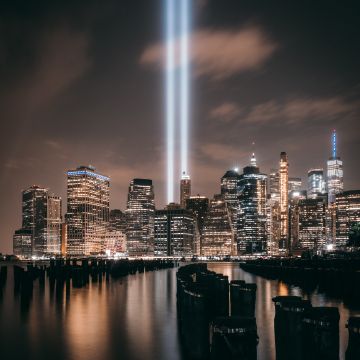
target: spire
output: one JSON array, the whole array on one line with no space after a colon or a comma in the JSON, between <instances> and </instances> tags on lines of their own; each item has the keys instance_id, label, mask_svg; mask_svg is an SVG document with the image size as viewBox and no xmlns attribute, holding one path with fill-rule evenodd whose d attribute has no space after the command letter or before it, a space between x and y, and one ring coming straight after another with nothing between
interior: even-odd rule
<instances>
[{"instance_id":1,"label":"spire","mask_svg":"<svg viewBox=\"0 0 360 360\"><path fill-rule=\"evenodd\" d=\"M334 128L332 136L332 156L334 160L337 156L337 142L336 135L336 131Z\"/></svg>"},{"instance_id":2,"label":"spire","mask_svg":"<svg viewBox=\"0 0 360 360\"><path fill-rule=\"evenodd\" d=\"M251 162L250 161L251 166L256 167L257 165L256 164L256 160L255 155L256 154L252 153Z\"/></svg>"}]
</instances>

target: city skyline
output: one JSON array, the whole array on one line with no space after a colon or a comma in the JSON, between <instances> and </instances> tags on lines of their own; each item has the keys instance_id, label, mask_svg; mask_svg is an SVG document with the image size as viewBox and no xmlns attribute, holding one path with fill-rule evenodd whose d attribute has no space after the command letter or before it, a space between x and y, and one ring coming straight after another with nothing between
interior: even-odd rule
<instances>
[{"instance_id":1,"label":"city skyline","mask_svg":"<svg viewBox=\"0 0 360 360\"><path fill-rule=\"evenodd\" d=\"M44 186L65 199L65 174L68 169L90 164L111 177L111 208L125 208L128 183L132 178L143 177L153 179L158 209L166 205L165 151L163 101L163 71L159 63L163 39L161 0L121 4L111 1L101 7L94 1L90 1L85 9L80 2L56 5L43 2L20 11L17 4L6 4L0 17L4 22L4 43L1 60L0 110L1 122L0 163L2 167L0 185L3 191L0 207L0 252L10 252L13 231L20 227L21 190L33 184ZM194 2L191 40L197 50L191 53L191 108L189 132L189 174L192 180L192 193L210 197L219 192L219 180L226 170L247 166L251 153L255 152L259 166L266 175L278 164L279 151L286 151L289 158L289 176L302 178L304 187L307 171L312 168L326 168L326 161L331 155L329 136L334 127L339 133L339 154L344 163L344 190L359 189L360 170L355 154L359 153L359 80L357 40L359 33L355 14L347 9L327 4L325 19L321 5L296 4L296 8L285 2L278 7L273 5L241 4L237 1L216 2L211 0ZM181 174L180 164L175 170L179 181ZM233 45L228 49L220 47L227 42ZM130 15L136 15L136 21L129 21ZM176 143L176 152L180 152L180 144Z\"/></svg>"}]
</instances>

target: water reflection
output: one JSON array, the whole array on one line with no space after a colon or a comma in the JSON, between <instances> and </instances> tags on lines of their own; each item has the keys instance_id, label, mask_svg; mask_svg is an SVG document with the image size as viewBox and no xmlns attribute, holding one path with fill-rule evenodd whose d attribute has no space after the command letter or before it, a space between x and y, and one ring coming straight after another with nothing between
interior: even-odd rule
<instances>
[{"instance_id":1,"label":"water reflection","mask_svg":"<svg viewBox=\"0 0 360 360\"><path fill-rule=\"evenodd\" d=\"M90 277L88 285L81 288L73 287L70 281L48 281L48 279L39 279L34 282L33 288L25 290L20 288L14 282L12 267L8 269L7 282L0 289L0 359L34 359L39 360L56 359L70 360L115 359L130 360L151 359L178 360L182 358L179 344L176 311L176 269L170 269L133 275L117 280L95 277ZM267 280L245 272L239 268L237 264L226 263L209 264L209 269L224 274L231 280L243 280L257 284L256 316L260 340L258 348L259 360L275 359L275 344L273 327L274 309L271 299L277 295L298 295L309 299L316 306L338 306L340 313L340 348L343 355L347 342L347 334L345 324L349 316L359 314L343 305L340 301L315 292L306 293L296 287L292 287L280 282Z\"/></svg>"}]
</instances>

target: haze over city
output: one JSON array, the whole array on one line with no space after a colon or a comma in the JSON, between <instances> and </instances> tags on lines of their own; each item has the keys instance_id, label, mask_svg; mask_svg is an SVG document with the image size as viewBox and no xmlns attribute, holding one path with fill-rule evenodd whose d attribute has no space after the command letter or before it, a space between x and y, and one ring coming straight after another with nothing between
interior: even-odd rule
<instances>
[{"instance_id":1,"label":"haze over city","mask_svg":"<svg viewBox=\"0 0 360 360\"><path fill-rule=\"evenodd\" d=\"M163 35L161 1L134 1L123 3L111 0L102 5L98 1L80 2L40 1L34 5L19 1L1 5L2 41L0 52L0 137L0 151L2 200L0 204L0 252L11 253L12 235L21 223L21 191L34 183L46 187L66 200L66 170L90 164L111 178L111 208L124 208L131 178L142 177L154 179L156 208L162 208L166 202L165 149L163 72L161 63ZM284 2L277 5L234 0L218 1L196 1L194 9L191 60L192 61L189 171L192 179L192 193L210 196L219 192L221 176L229 169L249 165L252 152L256 153L257 163L264 174L278 165L280 151L286 151L289 159L289 175L305 178L309 168L326 166L326 161L331 155L331 131L336 128L339 140L338 152L344 162L344 189L358 189L360 172L357 156L359 152L359 39L358 14L350 8L340 8L327 2L288 4ZM181 170L177 164L178 178Z\"/></svg>"}]
</instances>

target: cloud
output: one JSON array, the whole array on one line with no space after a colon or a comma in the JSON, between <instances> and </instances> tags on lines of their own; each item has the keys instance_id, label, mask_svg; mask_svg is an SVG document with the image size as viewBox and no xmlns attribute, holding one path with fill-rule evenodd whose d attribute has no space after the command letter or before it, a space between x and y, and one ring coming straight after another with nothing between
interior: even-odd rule
<instances>
[{"instance_id":1,"label":"cloud","mask_svg":"<svg viewBox=\"0 0 360 360\"><path fill-rule=\"evenodd\" d=\"M191 44L191 60L194 66L196 76L208 76L214 80L218 80L230 77L231 75L250 70L255 70L261 67L275 52L278 46L261 28L252 26L240 29L236 31L232 30L214 30L208 29L197 31L192 34ZM160 66L163 62L164 56L164 43L148 46L140 57L140 63L144 65ZM179 39L176 39L175 46L178 52L179 46ZM180 57L176 56L177 60Z\"/></svg>"},{"instance_id":2,"label":"cloud","mask_svg":"<svg viewBox=\"0 0 360 360\"><path fill-rule=\"evenodd\" d=\"M90 43L88 35L84 32L72 30L66 27L62 27L48 32L44 35L40 36L36 49L36 59L33 67L26 78L22 78L17 82L13 92L10 95L9 103L14 105L21 103L23 111L34 111L49 104L53 99L64 91L87 72L91 66L91 61L89 53L89 47Z\"/></svg>"},{"instance_id":3,"label":"cloud","mask_svg":"<svg viewBox=\"0 0 360 360\"><path fill-rule=\"evenodd\" d=\"M222 120L220 121L228 122L232 120L241 114L242 110L237 104L230 102L226 102L222 104L221 104L210 111L210 118L215 119Z\"/></svg>"},{"instance_id":4,"label":"cloud","mask_svg":"<svg viewBox=\"0 0 360 360\"><path fill-rule=\"evenodd\" d=\"M254 124L279 123L295 124L300 122L318 120L332 120L340 116L350 115L353 112L359 107L356 104L347 102L340 97L333 97L331 98L320 98L316 99L304 98L294 99L284 102L270 101L259 104L252 107L242 121Z\"/></svg>"},{"instance_id":5,"label":"cloud","mask_svg":"<svg viewBox=\"0 0 360 360\"><path fill-rule=\"evenodd\" d=\"M242 158L242 157L247 156L235 146L227 144L219 143L207 143L200 146L200 150L203 155L212 160L217 161L226 161L227 164L230 161Z\"/></svg>"}]
</instances>

